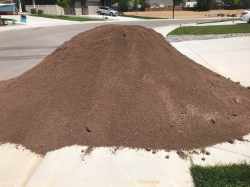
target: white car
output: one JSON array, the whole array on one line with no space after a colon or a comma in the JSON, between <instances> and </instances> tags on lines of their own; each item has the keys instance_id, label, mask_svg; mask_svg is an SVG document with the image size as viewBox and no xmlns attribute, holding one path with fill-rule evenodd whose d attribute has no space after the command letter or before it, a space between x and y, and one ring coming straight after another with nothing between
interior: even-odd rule
<instances>
[{"instance_id":1,"label":"white car","mask_svg":"<svg viewBox=\"0 0 250 187\"><path fill-rule=\"evenodd\" d=\"M109 7L99 7L96 11L96 13L100 15L113 16L118 16L118 11L115 10Z\"/></svg>"},{"instance_id":2,"label":"white car","mask_svg":"<svg viewBox=\"0 0 250 187\"><path fill-rule=\"evenodd\" d=\"M249 23L250 23L250 10L244 10L246 11L242 12L241 16L241 20L244 21L245 21Z\"/></svg>"}]
</instances>

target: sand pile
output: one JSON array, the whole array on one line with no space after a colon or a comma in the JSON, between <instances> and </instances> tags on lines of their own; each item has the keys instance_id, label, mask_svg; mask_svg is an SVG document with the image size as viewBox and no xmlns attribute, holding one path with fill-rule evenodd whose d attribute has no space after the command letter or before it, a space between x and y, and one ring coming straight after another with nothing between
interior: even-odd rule
<instances>
[{"instance_id":1,"label":"sand pile","mask_svg":"<svg viewBox=\"0 0 250 187\"><path fill-rule=\"evenodd\" d=\"M124 146L141 148L186 149L205 146L239 137L250 132L250 91L196 64L178 52L165 41L163 37L152 30L137 26L103 26L92 30L79 34L56 50L37 66L16 79L3 82L0 87L0 142L8 142L19 143L36 152L42 153L68 145L77 144L95 146Z\"/></svg>"}]
</instances>

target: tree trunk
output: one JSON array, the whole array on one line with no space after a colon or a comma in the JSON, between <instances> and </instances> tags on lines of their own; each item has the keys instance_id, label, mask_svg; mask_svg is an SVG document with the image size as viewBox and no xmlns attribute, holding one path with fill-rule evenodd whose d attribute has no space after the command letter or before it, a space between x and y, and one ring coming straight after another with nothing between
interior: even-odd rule
<instances>
[{"instance_id":1,"label":"tree trunk","mask_svg":"<svg viewBox=\"0 0 250 187\"><path fill-rule=\"evenodd\" d=\"M34 9L36 9L36 4L35 0L32 0L32 4Z\"/></svg>"},{"instance_id":2,"label":"tree trunk","mask_svg":"<svg viewBox=\"0 0 250 187\"><path fill-rule=\"evenodd\" d=\"M175 19L175 0L173 0L173 7L172 14L172 18Z\"/></svg>"},{"instance_id":3,"label":"tree trunk","mask_svg":"<svg viewBox=\"0 0 250 187\"><path fill-rule=\"evenodd\" d=\"M86 14L85 13L86 4L86 0L81 0L81 5L82 15Z\"/></svg>"}]
</instances>

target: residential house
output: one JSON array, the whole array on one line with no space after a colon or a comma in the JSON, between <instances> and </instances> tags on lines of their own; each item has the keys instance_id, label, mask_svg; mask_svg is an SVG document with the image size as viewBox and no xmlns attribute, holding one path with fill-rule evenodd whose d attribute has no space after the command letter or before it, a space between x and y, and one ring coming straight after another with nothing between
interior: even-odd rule
<instances>
[{"instance_id":1,"label":"residential house","mask_svg":"<svg viewBox=\"0 0 250 187\"><path fill-rule=\"evenodd\" d=\"M69 8L67 8L65 9L57 5L57 1L55 0L24 0L25 7L26 11L30 12L32 8L43 10L44 13L46 14L65 15L63 14L79 15L96 14L96 9L100 6L111 6L111 0L71 0L70 3L71 1Z\"/></svg>"},{"instance_id":2,"label":"residential house","mask_svg":"<svg viewBox=\"0 0 250 187\"><path fill-rule=\"evenodd\" d=\"M158 8L168 8L173 6L173 0L145 0L145 3L148 8L153 8L151 9Z\"/></svg>"}]
</instances>

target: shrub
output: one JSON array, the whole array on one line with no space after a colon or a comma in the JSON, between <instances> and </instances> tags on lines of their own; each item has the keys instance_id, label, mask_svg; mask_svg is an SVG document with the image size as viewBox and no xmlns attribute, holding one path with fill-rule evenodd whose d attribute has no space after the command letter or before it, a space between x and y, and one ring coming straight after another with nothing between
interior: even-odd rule
<instances>
[{"instance_id":1,"label":"shrub","mask_svg":"<svg viewBox=\"0 0 250 187\"><path fill-rule=\"evenodd\" d=\"M38 15L42 15L43 14L43 10L41 10L39 9L37 13Z\"/></svg>"},{"instance_id":2,"label":"shrub","mask_svg":"<svg viewBox=\"0 0 250 187\"><path fill-rule=\"evenodd\" d=\"M37 10L34 8L30 10L31 14L37 14Z\"/></svg>"}]
</instances>

